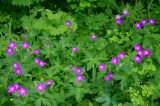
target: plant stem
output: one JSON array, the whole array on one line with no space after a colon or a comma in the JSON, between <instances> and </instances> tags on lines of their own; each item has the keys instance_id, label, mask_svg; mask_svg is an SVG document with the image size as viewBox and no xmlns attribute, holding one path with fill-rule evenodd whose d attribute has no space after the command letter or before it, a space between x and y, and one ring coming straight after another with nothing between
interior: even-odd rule
<instances>
[{"instance_id":1,"label":"plant stem","mask_svg":"<svg viewBox=\"0 0 160 106\"><path fill-rule=\"evenodd\" d=\"M93 73L92 74L93 78L93 82L97 81L96 80L96 73L95 66L93 66Z\"/></svg>"}]
</instances>

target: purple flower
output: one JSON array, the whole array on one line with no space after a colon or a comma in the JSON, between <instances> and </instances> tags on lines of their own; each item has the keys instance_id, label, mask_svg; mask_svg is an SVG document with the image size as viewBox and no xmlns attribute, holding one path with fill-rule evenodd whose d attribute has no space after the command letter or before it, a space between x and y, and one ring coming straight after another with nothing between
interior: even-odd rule
<instances>
[{"instance_id":1,"label":"purple flower","mask_svg":"<svg viewBox=\"0 0 160 106\"><path fill-rule=\"evenodd\" d=\"M104 79L106 80L106 81L110 79L111 80L112 80L112 76L111 78L110 75L106 75Z\"/></svg>"},{"instance_id":2,"label":"purple flower","mask_svg":"<svg viewBox=\"0 0 160 106\"><path fill-rule=\"evenodd\" d=\"M123 58L121 57L126 55L125 54L124 52L119 52L118 57L119 58Z\"/></svg>"},{"instance_id":3,"label":"purple flower","mask_svg":"<svg viewBox=\"0 0 160 106\"><path fill-rule=\"evenodd\" d=\"M52 82L53 81L50 80L46 81L46 85L52 84Z\"/></svg>"},{"instance_id":4,"label":"purple flower","mask_svg":"<svg viewBox=\"0 0 160 106\"><path fill-rule=\"evenodd\" d=\"M45 41L45 44L49 44L50 42L51 41L47 41L46 43Z\"/></svg>"},{"instance_id":5,"label":"purple flower","mask_svg":"<svg viewBox=\"0 0 160 106\"><path fill-rule=\"evenodd\" d=\"M134 49L137 50L141 50L141 46L139 44L135 44L137 45L134 45Z\"/></svg>"},{"instance_id":6,"label":"purple flower","mask_svg":"<svg viewBox=\"0 0 160 106\"><path fill-rule=\"evenodd\" d=\"M13 93L15 90L16 89L15 86L14 87L12 83L9 87L8 85L8 93Z\"/></svg>"},{"instance_id":7,"label":"purple flower","mask_svg":"<svg viewBox=\"0 0 160 106\"><path fill-rule=\"evenodd\" d=\"M74 30L70 29L68 30L71 32Z\"/></svg>"},{"instance_id":8,"label":"purple flower","mask_svg":"<svg viewBox=\"0 0 160 106\"><path fill-rule=\"evenodd\" d=\"M105 64L102 63L99 65L98 66L100 70L105 69Z\"/></svg>"},{"instance_id":9,"label":"purple flower","mask_svg":"<svg viewBox=\"0 0 160 106\"><path fill-rule=\"evenodd\" d=\"M19 97L19 95L16 95L16 97Z\"/></svg>"},{"instance_id":10,"label":"purple flower","mask_svg":"<svg viewBox=\"0 0 160 106\"><path fill-rule=\"evenodd\" d=\"M13 55L13 51L12 53L6 53L10 56Z\"/></svg>"},{"instance_id":11,"label":"purple flower","mask_svg":"<svg viewBox=\"0 0 160 106\"><path fill-rule=\"evenodd\" d=\"M78 74L75 78L77 81L78 79L78 83L80 80L83 80L83 75Z\"/></svg>"},{"instance_id":12,"label":"purple flower","mask_svg":"<svg viewBox=\"0 0 160 106\"><path fill-rule=\"evenodd\" d=\"M78 49L78 48L74 46L73 48L72 46L72 50L75 51Z\"/></svg>"},{"instance_id":13,"label":"purple flower","mask_svg":"<svg viewBox=\"0 0 160 106\"><path fill-rule=\"evenodd\" d=\"M14 68L19 68L19 66L18 62L14 62L12 63Z\"/></svg>"},{"instance_id":14,"label":"purple flower","mask_svg":"<svg viewBox=\"0 0 160 106\"><path fill-rule=\"evenodd\" d=\"M134 25L138 28L142 27L141 26L141 23L140 22L136 22Z\"/></svg>"},{"instance_id":15,"label":"purple flower","mask_svg":"<svg viewBox=\"0 0 160 106\"><path fill-rule=\"evenodd\" d=\"M28 48L29 42L28 44L25 40L23 44L22 42L22 48Z\"/></svg>"},{"instance_id":16,"label":"purple flower","mask_svg":"<svg viewBox=\"0 0 160 106\"><path fill-rule=\"evenodd\" d=\"M37 54L38 56L39 51L38 47L37 49L34 49L34 54Z\"/></svg>"},{"instance_id":17,"label":"purple flower","mask_svg":"<svg viewBox=\"0 0 160 106\"><path fill-rule=\"evenodd\" d=\"M14 51L13 50L11 47L7 47L6 53L7 52L9 54L10 54Z\"/></svg>"},{"instance_id":18,"label":"purple flower","mask_svg":"<svg viewBox=\"0 0 160 106\"><path fill-rule=\"evenodd\" d=\"M140 56L141 55L135 55L134 60L138 62L142 60Z\"/></svg>"},{"instance_id":19,"label":"purple flower","mask_svg":"<svg viewBox=\"0 0 160 106\"><path fill-rule=\"evenodd\" d=\"M44 63L42 59L41 61L40 59L39 66L43 66L42 67L45 65L45 61Z\"/></svg>"},{"instance_id":20,"label":"purple flower","mask_svg":"<svg viewBox=\"0 0 160 106\"><path fill-rule=\"evenodd\" d=\"M27 90L27 88L21 87L18 91L20 94L21 95L28 93L26 92Z\"/></svg>"},{"instance_id":21,"label":"purple flower","mask_svg":"<svg viewBox=\"0 0 160 106\"><path fill-rule=\"evenodd\" d=\"M30 55L32 53L30 50Z\"/></svg>"},{"instance_id":22,"label":"purple flower","mask_svg":"<svg viewBox=\"0 0 160 106\"><path fill-rule=\"evenodd\" d=\"M116 19L120 19L121 17L119 13L117 16L116 14Z\"/></svg>"},{"instance_id":23,"label":"purple flower","mask_svg":"<svg viewBox=\"0 0 160 106\"><path fill-rule=\"evenodd\" d=\"M76 68L76 66L73 66L72 65L71 70L75 70L73 69Z\"/></svg>"},{"instance_id":24,"label":"purple flower","mask_svg":"<svg viewBox=\"0 0 160 106\"><path fill-rule=\"evenodd\" d=\"M143 52L145 56L146 55L150 55L150 50L146 48L145 48Z\"/></svg>"},{"instance_id":25,"label":"purple flower","mask_svg":"<svg viewBox=\"0 0 160 106\"><path fill-rule=\"evenodd\" d=\"M108 72L108 75L112 75L112 72Z\"/></svg>"},{"instance_id":26,"label":"purple flower","mask_svg":"<svg viewBox=\"0 0 160 106\"><path fill-rule=\"evenodd\" d=\"M141 22L143 25L147 23L147 19L142 19Z\"/></svg>"},{"instance_id":27,"label":"purple flower","mask_svg":"<svg viewBox=\"0 0 160 106\"><path fill-rule=\"evenodd\" d=\"M18 74L21 74L21 70L22 69L18 68L14 71Z\"/></svg>"},{"instance_id":28,"label":"purple flower","mask_svg":"<svg viewBox=\"0 0 160 106\"><path fill-rule=\"evenodd\" d=\"M117 19L116 22L116 23L121 24L121 19Z\"/></svg>"},{"instance_id":29,"label":"purple flower","mask_svg":"<svg viewBox=\"0 0 160 106\"><path fill-rule=\"evenodd\" d=\"M72 25L71 24L69 20L64 22L66 23L65 24L68 26Z\"/></svg>"},{"instance_id":30,"label":"purple flower","mask_svg":"<svg viewBox=\"0 0 160 106\"><path fill-rule=\"evenodd\" d=\"M44 90L45 88L44 89L45 85L43 84L38 83L36 88L40 91Z\"/></svg>"},{"instance_id":31,"label":"purple flower","mask_svg":"<svg viewBox=\"0 0 160 106\"><path fill-rule=\"evenodd\" d=\"M81 68L78 68L77 66L76 73L77 74L81 72Z\"/></svg>"},{"instance_id":32,"label":"purple flower","mask_svg":"<svg viewBox=\"0 0 160 106\"><path fill-rule=\"evenodd\" d=\"M7 80L12 80L10 78Z\"/></svg>"},{"instance_id":33,"label":"purple flower","mask_svg":"<svg viewBox=\"0 0 160 106\"><path fill-rule=\"evenodd\" d=\"M17 47L15 45L15 42L10 41L8 45L9 47L13 48Z\"/></svg>"},{"instance_id":34,"label":"purple flower","mask_svg":"<svg viewBox=\"0 0 160 106\"><path fill-rule=\"evenodd\" d=\"M124 9L122 13L125 15L128 14L128 10Z\"/></svg>"},{"instance_id":35,"label":"purple flower","mask_svg":"<svg viewBox=\"0 0 160 106\"><path fill-rule=\"evenodd\" d=\"M119 61L118 62L118 57L112 57L111 63L112 61L113 64L117 64Z\"/></svg>"},{"instance_id":36,"label":"purple flower","mask_svg":"<svg viewBox=\"0 0 160 106\"><path fill-rule=\"evenodd\" d=\"M40 61L41 60L36 57L34 60L35 62L35 64L39 64Z\"/></svg>"},{"instance_id":37,"label":"purple flower","mask_svg":"<svg viewBox=\"0 0 160 106\"><path fill-rule=\"evenodd\" d=\"M95 34L92 34L90 37L93 39L94 39L99 35Z\"/></svg>"},{"instance_id":38,"label":"purple flower","mask_svg":"<svg viewBox=\"0 0 160 106\"><path fill-rule=\"evenodd\" d=\"M5 49L2 51L5 52Z\"/></svg>"},{"instance_id":39,"label":"purple flower","mask_svg":"<svg viewBox=\"0 0 160 106\"><path fill-rule=\"evenodd\" d=\"M139 50L137 50L138 56L139 54L142 58L143 51Z\"/></svg>"},{"instance_id":40,"label":"purple flower","mask_svg":"<svg viewBox=\"0 0 160 106\"><path fill-rule=\"evenodd\" d=\"M155 23L155 20L152 18L150 18L150 23L153 24Z\"/></svg>"},{"instance_id":41,"label":"purple flower","mask_svg":"<svg viewBox=\"0 0 160 106\"><path fill-rule=\"evenodd\" d=\"M25 39L27 37L25 36L21 36Z\"/></svg>"},{"instance_id":42,"label":"purple flower","mask_svg":"<svg viewBox=\"0 0 160 106\"><path fill-rule=\"evenodd\" d=\"M13 83L13 87L14 86L17 91L20 86L19 83Z\"/></svg>"}]
</instances>

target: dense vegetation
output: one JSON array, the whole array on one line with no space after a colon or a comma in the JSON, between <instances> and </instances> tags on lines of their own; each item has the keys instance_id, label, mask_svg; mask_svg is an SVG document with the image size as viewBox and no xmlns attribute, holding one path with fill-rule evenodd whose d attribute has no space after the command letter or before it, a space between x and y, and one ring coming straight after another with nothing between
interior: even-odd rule
<instances>
[{"instance_id":1,"label":"dense vegetation","mask_svg":"<svg viewBox=\"0 0 160 106\"><path fill-rule=\"evenodd\" d=\"M160 25L160 0L0 0L0 106L160 106Z\"/></svg>"}]
</instances>

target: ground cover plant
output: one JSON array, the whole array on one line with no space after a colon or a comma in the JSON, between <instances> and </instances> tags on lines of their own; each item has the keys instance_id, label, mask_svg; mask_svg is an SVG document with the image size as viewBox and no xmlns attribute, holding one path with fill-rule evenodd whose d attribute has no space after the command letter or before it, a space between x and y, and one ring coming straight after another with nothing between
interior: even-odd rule
<instances>
[{"instance_id":1,"label":"ground cover plant","mask_svg":"<svg viewBox=\"0 0 160 106\"><path fill-rule=\"evenodd\" d=\"M160 0L136 0L134 1L128 0L47 0L0 0L0 83L0 106L159 106L160 104L160 31L160 22L159 15Z\"/></svg>"}]
</instances>

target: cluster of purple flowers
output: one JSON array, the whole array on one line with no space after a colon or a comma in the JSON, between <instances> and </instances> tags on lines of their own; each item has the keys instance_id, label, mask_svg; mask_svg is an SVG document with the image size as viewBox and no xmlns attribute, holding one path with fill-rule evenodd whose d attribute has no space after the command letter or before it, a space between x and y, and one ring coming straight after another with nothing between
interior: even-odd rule
<instances>
[{"instance_id":1,"label":"cluster of purple flowers","mask_svg":"<svg viewBox=\"0 0 160 106\"><path fill-rule=\"evenodd\" d=\"M76 71L77 76L74 78L79 81L78 82L81 80L83 80L83 76L84 75L80 74L81 70L81 68L77 67L77 69L76 68L76 66L72 66L71 69L72 70L76 69L75 71Z\"/></svg>"},{"instance_id":2,"label":"cluster of purple flowers","mask_svg":"<svg viewBox=\"0 0 160 106\"><path fill-rule=\"evenodd\" d=\"M8 46L6 51L9 56L11 56L13 53L13 48L17 47L15 46L15 42L10 41L8 45L9 47Z\"/></svg>"},{"instance_id":3,"label":"cluster of purple flowers","mask_svg":"<svg viewBox=\"0 0 160 106\"><path fill-rule=\"evenodd\" d=\"M78 48L74 46L73 48L72 46L72 51L77 51Z\"/></svg>"},{"instance_id":4,"label":"cluster of purple flowers","mask_svg":"<svg viewBox=\"0 0 160 106\"><path fill-rule=\"evenodd\" d=\"M142 23L143 25L147 23L147 19L142 19L141 22L136 22L134 25L138 28L142 27L141 26ZM154 22L156 21L152 18L151 17L149 22L152 24L156 23Z\"/></svg>"},{"instance_id":5,"label":"cluster of purple flowers","mask_svg":"<svg viewBox=\"0 0 160 106\"><path fill-rule=\"evenodd\" d=\"M110 79L111 81L112 79L112 77L109 77L113 74L111 72L107 72L109 73L105 76L104 80L105 78L106 81Z\"/></svg>"},{"instance_id":6,"label":"cluster of purple flowers","mask_svg":"<svg viewBox=\"0 0 160 106\"><path fill-rule=\"evenodd\" d=\"M116 16L116 23L121 24L121 15L119 14L117 15ZM122 13L125 15L129 14L128 13L128 10L124 9Z\"/></svg>"},{"instance_id":7,"label":"cluster of purple flowers","mask_svg":"<svg viewBox=\"0 0 160 106\"><path fill-rule=\"evenodd\" d=\"M92 34L90 37L93 39L94 39L99 35L95 34Z\"/></svg>"},{"instance_id":8,"label":"cluster of purple flowers","mask_svg":"<svg viewBox=\"0 0 160 106\"><path fill-rule=\"evenodd\" d=\"M14 93L16 89L17 90L19 91L17 92L21 93L19 94L22 95L27 93L27 88L21 87L20 86L19 83L14 83L9 86L8 87L8 93ZM19 86L20 88L19 90L18 90ZM18 94L17 96L19 96Z\"/></svg>"},{"instance_id":9,"label":"cluster of purple flowers","mask_svg":"<svg viewBox=\"0 0 160 106\"><path fill-rule=\"evenodd\" d=\"M137 45L134 45L134 49L137 51L138 55L135 55L134 60L138 62L142 60L142 57L141 59L142 55L150 55L150 50L146 48L142 51L141 48L142 48L139 44L135 44Z\"/></svg>"},{"instance_id":10,"label":"cluster of purple flowers","mask_svg":"<svg viewBox=\"0 0 160 106\"><path fill-rule=\"evenodd\" d=\"M39 91L41 91L45 89L45 85L40 83L38 83L36 87ZM50 80L46 81L46 85L52 84L52 82L53 81Z\"/></svg>"},{"instance_id":11,"label":"cluster of purple flowers","mask_svg":"<svg viewBox=\"0 0 160 106\"><path fill-rule=\"evenodd\" d=\"M117 64L119 62L118 58L123 58L121 57L126 55L125 54L124 52L119 52L118 56L116 57L112 57L111 63L112 61L113 64Z\"/></svg>"},{"instance_id":12,"label":"cluster of purple flowers","mask_svg":"<svg viewBox=\"0 0 160 106\"><path fill-rule=\"evenodd\" d=\"M46 63L42 61L44 60L41 60L36 57L34 60L35 62L35 64L40 64L38 65L43 67L45 64Z\"/></svg>"},{"instance_id":13,"label":"cluster of purple flowers","mask_svg":"<svg viewBox=\"0 0 160 106\"><path fill-rule=\"evenodd\" d=\"M70 24L72 23L68 20L64 22L66 23L65 24L68 26L72 25ZM68 30L71 32L74 30L70 29Z\"/></svg>"},{"instance_id":14,"label":"cluster of purple flowers","mask_svg":"<svg viewBox=\"0 0 160 106\"><path fill-rule=\"evenodd\" d=\"M15 68L17 69L13 71L13 73L16 72L14 73L21 74L21 68L20 70L18 62L13 62L12 65L13 63L13 68Z\"/></svg>"}]
</instances>

